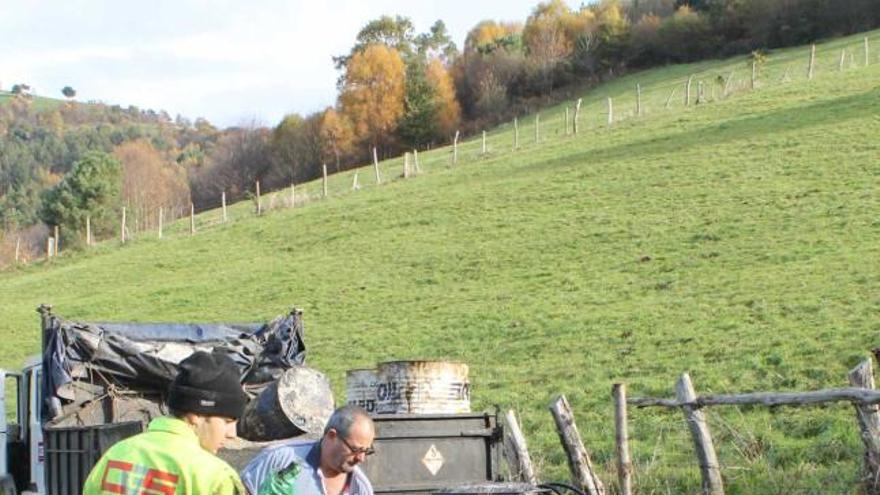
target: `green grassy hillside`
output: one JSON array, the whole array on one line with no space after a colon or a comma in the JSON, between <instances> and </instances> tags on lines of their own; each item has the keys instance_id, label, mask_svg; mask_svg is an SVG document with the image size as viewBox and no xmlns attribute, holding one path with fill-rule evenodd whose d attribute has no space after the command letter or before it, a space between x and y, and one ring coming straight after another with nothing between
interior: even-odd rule
<instances>
[{"instance_id":1,"label":"green grassy hillside","mask_svg":"<svg viewBox=\"0 0 880 495\"><path fill-rule=\"evenodd\" d=\"M197 236L187 236L188 222L175 224L162 240L149 235L121 247L111 240L91 250L0 274L0 365L13 367L38 348L37 304L47 302L69 319L159 321L247 321L268 319L295 304L305 309L310 364L328 373L341 400L346 370L393 359L432 358L460 360L470 364L474 408L517 408L544 479L567 477L564 456L545 407L556 393L569 396L585 440L609 485L613 479L614 436L610 389L615 380L628 382L630 395L672 396L677 375L689 370L699 392L797 390L846 385L845 374L876 344L880 323L880 165L877 138L880 133L880 39L868 66L863 68L860 36L822 44L814 80L805 81L808 47L771 53L754 92L746 89L749 68L744 58L668 68L627 76L585 95L579 136L562 133L562 106L541 112L542 143L534 143L533 115L520 119L520 150L512 152L513 128L507 124L489 133L489 153L481 156L479 139L461 145L458 165L451 168L449 148L420 154L423 175L399 181L401 159L382 163L383 185L375 187L372 167L359 170L360 191L350 192L351 172L337 175L330 180L330 198L253 217L250 203L234 206L229 224L218 224L218 211L201 214ZM805 410L749 408L708 410L730 493L840 493L854 490L862 451L850 405ZM680 413L632 409L632 445L640 493L697 493L699 472ZM681 99L688 74L704 81L707 103L684 108ZM634 117L635 83L642 84L645 116ZM606 127L605 97L612 96L619 123ZM733 72L735 78L725 99L714 81ZM840 50L852 50L854 63L837 73ZM296 192L315 198L320 184L309 184ZM679 88L666 109L671 88Z\"/></svg>"}]
</instances>

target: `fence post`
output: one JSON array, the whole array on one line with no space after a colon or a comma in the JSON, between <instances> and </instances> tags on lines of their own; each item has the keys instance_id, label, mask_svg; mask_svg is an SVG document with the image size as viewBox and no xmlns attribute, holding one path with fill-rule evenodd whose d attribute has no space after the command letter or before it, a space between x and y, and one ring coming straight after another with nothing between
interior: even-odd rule
<instances>
[{"instance_id":1,"label":"fence post","mask_svg":"<svg viewBox=\"0 0 880 495\"><path fill-rule=\"evenodd\" d=\"M15 254L15 258L14 259L16 264L18 264L20 260L20 249L21 239L19 235L16 240Z\"/></svg>"},{"instance_id":2,"label":"fence post","mask_svg":"<svg viewBox=\"0 0 880 495\"><path fill-rule=\"evenodd\" d=\"M122 206L122 211L121 226L120 233L121 243L125 244L126 238L125 234L126 228L126 207Z\"/></svg>"},{"instance_id":3,"label":"fence post","mask_svg":"<svg viewBox=\"0 0 880 495\"><path fill-rule=\"evenodd\" d=\"M536 144L540 143L540 114L536 114L535 117L535 142Z\"/></svg>"},{"instance_id":4,"label":"fence post","mask_svg":"<svg viewBox=\"0 0 880 495\"><path fill-rule=\"evenodd\" d=\"M751 84L751 88L753 91L756 87L757 73L757 64L756 60L752 60Z\"/></svg>"},{"instance_id":5,"label":"fence post","mask_svg":"<svg viewBox=\"0 0 880 495\"><path fill-rule=\"evenodd\" d=\"M700 466L702 478L702 492L706 495L724 495L722 478L710 431L703 412L691 405L683 405L682 409L693 439ZM697 396L688 373L683 373L676 385L676 394L678 402L686 404L694 402Z\"/></svg>"},{"instance_id":6,"label":"fence post","mask_svg":"<svg viewBox=\"0 0 880 495\"><path fill-rule=\"evenodd\" d=\"M54 229L54 237L53 254L54 256L58 256L59 252L60 237L59 232L59 226L55 224Z\"/></svg>"},{"instance_id":7,"label":"fence post","mask_svg":"<svg viewBox=\"0 0 880 495\"><path fill-rule=\"evenodd\" d=\"M358 178L358 171L355 171L353 178L352 185L352 191L356 191L360 189Z\"/></svg>"},{"instance_id":8,"label":"fence post","mask_svg":"<svg viewBox=\"0 0 880 495\"><path fill-rule=\"evenodd\" d=\"M416 173L421 174L422 170L421 172L418 156L418 152L417 149L413 149L413 158L415 170Z\"/></svg>"},{"instance_id":9,"label":"fence post","mask_svg":"<svg viewBox=\"0 0 880 495\"><path fill-rule=\"evenodd\" d=\"M537 480L528 450L525 437L522 432L513 410L509 410L506 414L506 423L508 428L505 435L504 442L504 452L511 470L514 471L514 478L526 483L533 485L537 484Z\"/></svg>"},{"instance_id":10,"label":"fence post","mask_svg":"<svg viewBox=\"0 0 880 495\"><path fill-rule=\"evenodd\" d=\"M582 98L578 98L576 103L574 116L573 123L573 130L575 135L577 135L579 131L579 118L580 110L582 102Z\"/></svg>"},{"instance_id":11,"label":"fence post","mask_svg":"<svg viewBox=\"0 0 880 495\"><path fill-rule=\"evenodd\" d=\"M92 242L91 230L90 219L90 214L86 219L86 244L87 246L91 246Z\"/></svg>"},{"instance_id":12,"label":"fence post","mask_svg":"<svg viewBox=\"0 0 880 495\"><path fill-rule=\"evenodd\" d=\"M642 115L641 93L641 86L637 82L636 91L637 100L636 104L637 116L641 117Z\"/></svg>"},{"instance_id":13,"label":"fence post","mask_svg":"<svg viewBox=\"0 0 880 495\"><path fill-rule=\"evenodd\" d=\"M482 150L481 154L484 155L487 153L487 149L486 132L484 129L482 132Z\"/></svg>"},{"instance_id":14,"label":"fence post","mask_svg":"<svg viewBox=\"0 0 880 495\"><path fill-rule=\"evenodd\" d=\"M328 185L327 168L326 164L322 164L322 197L327 199L328 193Z\"/></svg>"},{"instance_id":15,"label":"fence post","mask_svg":"<svg viewBox=\"0 0 880 495\"><path fill-rule=\"evenodd\" d=\"M699 81L698 83L698 87L697 104L701 104L704 103L704 88L703 81Z\"/></svg>"},{"instance_id":16,"label":"fence post","mask_svg":"<svg viewBox=\"0 0 880 495\"><path fill-rule=\"evenodd\" d=\"M563 134L567 136L568 134L569 136L569 108L566 104L564 115L563 130L564 130Z\"/></svg>"},{"instance_id":17,"label":"fence post","mask_svg":"<svg viewBox=\"0 0 880 495\"><path fill-rule=\"evenodd\" d=\"M376 184L381 184L381 179L379 169L377 150L378 149L374 146L372 150L372 153L374 169L375 174Z\"/></svg>"},{"instance_id":18,"label":"fence post","mask_svg":"<svg viewBox=\"0 0 880 495\"><path fill-rule=\"evenodd\" d=\"M607 97L607 107L608 111L607 120L608 126L611 126L613 123L613 102L611 97Z\"/></svg>"},{"instance_id":19,"label":"fence post","mask_svg":"<svg viewBox=\"0 0 880 495\"><path fill-rule=\"evenodd\" d=\"M452 165L457 165L458 150L459 130L456 130L454 137L453 146L453 150Z\"/></svg>"},{"instance_id":20,"label":"fence post","mask_svg":"<svg viewBox=\"0 0 880 495\"><path fill-rule=\"evenodd\" d=\"M47 236L46 247L46 259L48 260L52 257L54 248L53 245L54 238L50 236Z\"/></svg>"},{"instance_id":21,"label":"fence post","mask_svg":"<svg viewBox=\"0 0 880 495\"><path fill-rule=\"evenodd\" d=\"M669 109L671 101L675 94L676 90L676 88L673 88L667 99L665 103L665 108Z\"/></svg>"},{"instance_id":22,"label":"fence post","mask_svg":"<svg viewBox=\"0 0 880 495\"><path fill-rule=\"evenodd\" d=\"M222 191L221 195L222 211L222 219L224 223L226 223L228 219L227 212L226 195L225 191Z\"/></svg>"},{"instance_id":23,"label":"fence post","mask_svg":"<svg viewBox=\"0 0 880 495\"><path fill-rule=\"evenodd\" d=\"M865 494L874 495L880 494L880 416L877 405L864 405L854 404L861 437L865 448L863 486ZM852 386L874 390L875 384L872 362L867 358L847 374Z\"/></svg>"},{"instance_id":24,"label":"fence post","mask_svg":"<svg viewBox=\"0 0 880 495\"><path fill-rule=\"evenodd\" d=\"M517 117L514 117L514 150L517 150L519 147L519 136L518 121Z\"/></svg>"},{"instance_id":25,"label":"fence post","mask_svg":"<svg viewBox=\"0 0 880 495\"><path fill-rule=\"evenodd\" d=\"M809 64L808 69L808 80L812 80L814 72L816 45L812 43L811 47Z\"/></svg>"},{"instance_id":26,"label":"fence post","mask_svg":"<svg viewBox=\"0 0 880 495\"><path fill-rule=\"evenodd\" d=\"M290 189L290 204L291 208L295 207L295 187L293 182L291 182Z\"/></svg>"},{"instance_id":27,"label":"fence post","mask_svg":"<svg viewBox=\"0 0 880 495\"><path fill-rule=\"evenodd\" d=\"M842 72L844 68L845 61L846 55L846 50L842 49L839 61L838 70L840 72Z\"/></svg>"},{"instance_id":28,"label":"fence post","mask_svg":"<svg viewBox=\"0 0 880 495\"><path fill-rule=\"evenodd\" d=\"M626 385L622 383L613 384L612 390L615 412L615 432L618 473L620 488L619 493L622 495L632 495L632 480L633 468L630 456L628 441L628 427L626 393Z\"/></svg>"},{"instance_id":29,"label":"fence post","mask_svg":"<svg viewBox=\"0 0 880 495\"><path fill-rule=\"evenodd\" d=\"M605 495L604 486L594 471L589 454L583 444L568 402L564 395L559 395L551 404L549 408L554 418L559 436L567 455L572 476L577 486L583 489L587 495Z\"/></svg>"},{"instance_id":30,"label":"fence post","mask_svg":"<svg viewBox=\"0 0 880 495\"><path fill-rule=\"evenodd\" d=\"M256 214L260 216L262 212L261 197L260 184L259 180L255 182L256 202Z\"/></svg>"},{"instance_id":31,"label":"fence post","mask_svg":"<svg viewBox=\"0 0 880 495\"><path fill-rule=\"evenodd\" d=\"M163 235L163 207L159 207L158 218L158 238L161 239Z\"/></svg>"},{"instance_id":32,"label":"fence post","mask_svg":"<svg viewBox=\"0 0 880 495\"><path fill-rule=\"evenodd\" d=\"M190 231L191 235L195 235L195 231L194 210L194 205L195 204L191 203L190 214Z\"/></svg>"},{"instance_id":33,"label":"fence post","mask_svg":"<svg viewBox=\"0 0 880 495\"><path fill-rule=\"evenodd\" d=\"M694 75L690 75L688 78L686 85L685 102L685 106L689 106L690 105L691 97L691 88Z\"/></svg>"}]
</instances>

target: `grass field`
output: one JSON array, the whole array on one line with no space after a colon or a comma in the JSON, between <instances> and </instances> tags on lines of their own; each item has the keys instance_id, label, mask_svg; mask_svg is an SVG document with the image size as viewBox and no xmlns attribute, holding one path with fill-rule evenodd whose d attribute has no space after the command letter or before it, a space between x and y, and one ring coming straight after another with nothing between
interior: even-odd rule
<instances>
[{"instance_id":1,"label":"grass field","mask_svg":"<svg viewBox=\"0 0 880 495\"><path fill-rule=\"evenodd\" d=\"M198 235L185 235L189 222L179 222L160 240L149 234L122 247L110 240L88 251L0 273L0 366L16 367L39 347L36 305L47 301L68 319L158 321L263 321L296 305L304 308L310 364L328 373L341 400L346 370L393 359L428 358L460 360L470 364L474 408L517 408L544 480L567 477L565 461L546 406L557 393L568 395L584 438L608 484L613 483L614 438L610 388L616 380L628 383L630 395L672 396L677 375L689 370L699 393L807 389L846 385L845 374L877 344L880 330L880 60L874 55L868 68L861 65L861 35L821 45L815 80L805 81L808 47L771 53L757 91L746 90L749 69L744 58L659 69L622 78L585 95L579 136L562 133L561 106L541 112L543 142L534 144L533 115L520 119L521 149L514 152L511 124L489 132L489 154L481 156L479 139L461 145L458 165L451 168L449 148L420 154L423 175L399 181L400 159L382 163L383 186L374 186L372 167L359 170L360 192L350 192L351 171L331 177L330 198L253 217L251 203L234 205L229 224L217 224L218 211L200 214ZM709 416L729 493L854 493L862 454L851 405L804 409L709 409ZM639 493L698 493L699 472L680 413L632 410L632 445ZM683 108L681 97L689 73L705 83L708 103ZM711 98L711 84L734 70L731 96ZM612 96L620 122L605 126L605 97ZM643 85L644 117L634 117L635 83ZM851 49L855 63L837 73L840 50ZM297 194L316 196L320 183L299 186ZM874 53L880 53L880 40L874 32ZM680 88L666 109L671 88Z\"/></svg>"}]
</instances>

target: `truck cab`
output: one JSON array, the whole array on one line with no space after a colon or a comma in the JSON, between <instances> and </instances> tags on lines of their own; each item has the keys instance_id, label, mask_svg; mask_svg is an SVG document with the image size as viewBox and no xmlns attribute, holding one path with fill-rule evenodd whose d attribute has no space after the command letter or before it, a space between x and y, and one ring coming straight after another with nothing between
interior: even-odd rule
<instances>
[{"instance_id":1,"label":"truck cab","mask_svg":"<svg viewBox=\"0 0 880 495\"><path fill-rule=\"evenodd\" d=\"M41 361L39 355L28 359L21 373L0 369L0 404L4 413L0 417L0 441L3 447L0 451L0 495L11 495L30 492L45 493L43 438L41 420Z\"/></svg>"}]
</instances>

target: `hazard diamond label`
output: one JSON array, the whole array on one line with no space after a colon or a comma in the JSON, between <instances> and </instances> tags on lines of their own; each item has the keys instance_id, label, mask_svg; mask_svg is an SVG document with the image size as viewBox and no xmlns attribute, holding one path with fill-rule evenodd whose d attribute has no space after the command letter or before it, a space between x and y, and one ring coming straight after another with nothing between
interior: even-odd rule
<instances>
[{"instance_id":1,"label":"hazard diamond label","mask_svg":"<svg viewBox=\"0 0 880 495\"><path fill-rule=\"evenodd\" d=\"M422 462L434 477L444 464L444 459L442 455L435 445L432 444L422 459Z\"/></svg>"}]
</instances>

